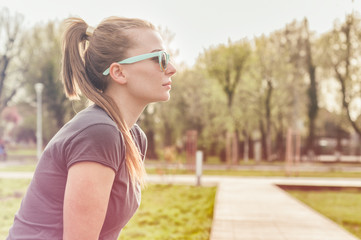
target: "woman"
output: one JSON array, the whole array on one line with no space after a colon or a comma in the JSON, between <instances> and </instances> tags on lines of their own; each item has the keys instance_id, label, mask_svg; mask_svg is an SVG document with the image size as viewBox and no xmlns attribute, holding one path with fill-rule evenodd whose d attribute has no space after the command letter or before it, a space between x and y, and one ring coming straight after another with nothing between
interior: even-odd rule
<instances>
[{"instance_id":1,"label":"woman","mask_svg":"<svg viewBox=\"0 0 361 240\"><path fill-rule=\"evenodd\" d=\"M39 162L33 178L9 233L8 239L88 239L117 239L121 230L133 215L140 204L140 188L144 185L145 171L143 163L146 150L146 137L136 122L146 105L152 102L168 100L171 87L171 76L177 71L169 61L169 56L164 50L163 42L153 25L143 20L113 17L103 21L96 29L89 27L82 19L72 18L67 20L63 41L62 79L67 97L76 98L81 93L95 104L79 113L56 134L46 147Z\"/></svg>"}]
</instances>

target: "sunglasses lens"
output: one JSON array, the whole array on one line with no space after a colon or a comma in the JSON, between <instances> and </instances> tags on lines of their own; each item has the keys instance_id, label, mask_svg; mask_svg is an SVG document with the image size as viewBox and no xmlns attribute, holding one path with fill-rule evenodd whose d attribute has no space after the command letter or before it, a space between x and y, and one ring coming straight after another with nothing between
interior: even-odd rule
<instances>
[{"instance_id":1,"label":"sunglasses lens","mask_svg":"<svg viewBox=\"0 0 361 240\"><path fill-rule=\"evenodd\" d=\"M163 51L161 58L161 66L163 69L164 71L167 67L168 63L168 58L166 53L164 52Z\"/></svg>"}]
</instances>

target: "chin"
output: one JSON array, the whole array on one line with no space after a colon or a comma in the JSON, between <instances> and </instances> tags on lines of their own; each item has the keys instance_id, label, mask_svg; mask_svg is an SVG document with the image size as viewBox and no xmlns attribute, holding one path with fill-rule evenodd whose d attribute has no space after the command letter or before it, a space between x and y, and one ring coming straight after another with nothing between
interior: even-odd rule
<instances>
[{"instance_id":1,"label":"chin","mask_svg":"<svg viewBox=\"0 0 361 240\"><path fill-rule=\"evenodd\" d=\"M158 101L160 102L166 102L170 100L170 97L169 97L167 98L165 98Z\"/></svg>"},{"instance_id":2,"label":"chin","mask_svg":"<svg viewBox=\"0 0 361 240\"><path fill-rule=\"evenodd\" d=\"M160 98L155 101L156 102L167 102L170 98L170 94L168 94L170 93L166 94Z\"/></svg>"}]
</instances>

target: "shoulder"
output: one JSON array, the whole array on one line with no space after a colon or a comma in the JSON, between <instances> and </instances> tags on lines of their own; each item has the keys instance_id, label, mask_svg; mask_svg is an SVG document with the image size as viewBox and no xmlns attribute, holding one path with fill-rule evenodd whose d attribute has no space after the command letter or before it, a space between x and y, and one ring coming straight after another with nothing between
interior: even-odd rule
<instances>
[{"instance_id":1,"label":"shoulder","mask_svg":"<svg viewBox=\"0 0 361 240\"><path fill-rule=\"evenodd\" d=\"M109 143L122 141L122 139L120 135L121 134L117 129L116 127L111 124L105 123L95 123L85 127L79 132L74 137L74 139L79 138L86 142L92 141L96 143L98 144L96 145L103 145Z\"/></svg>"},{"instance_id":2,"label":"shoulder","mask_svg":"<svg viewBox=\"0 0 361 240\"><path fill-rule=\"evenodd\" d=\"M65 151L67 165L68 169L72 164L82 161L87 161L98 162L110 167L117 171L121 164L124 159L125 146L123 140L118 131L114 126L108 124L100 123L91 125L85 128L80 132L74 136L67 146Z\"/></svg>"},{"instance_id":3,"label":"shoulder","mask_svg":"<svg viewBox=\"0 0 361 240\"><path fill-rule=\"evenodd\" d=\"M56 139L64 140L67 142L72 141L80 135L88 134L86 135L96 136L100 134L104 131L104 133L109 133L115 136L114 133L119 133L117 126L113 120L109 117L105 111L96 105L92 105L83 110L78 113L67 123L63 127L57 134Z\"/></svg>"},{"instance_id":4,"label":"shoulder","mask_svg":"<svg viewBox=\"0 0 361 240\"><path fill-rule=\"evenodd\" d=\"M91 105L77 114L70 122L81 122L84 126L98 124L98 123L107 124L113 126L117 128L117 127L115 123L110 117L103 109L96 105Z\"/></svg>"},{"instance_id":5,"label":"shoulder","mask_svg":"<svg viewBox=\"0 0 361 240\"><path fill-rule=\"evenodd\" d=\"M115 129L118 130L118 129L114 121L109 117L105 111L96 105L93 105L86 108L78 113L68 122L59 130L55 137L56 140L70 140L88 128L94 125L107 125L111 126Z\"/></svg>"},{"instance_id":6,"label":"shoulder","mask_svg":"<svg viewBox=\"0 0 361 240\"><path fill-rule=\"evenodd\" d=\"M67 161L68 168L74 163L80 161L96 161L112 167L113 169L117 170L124 158L125 147L123 138L114 121L108 116L104 110L94 105L80 112L68 123L63 132L67 133L68 137L65 146L65 158Z\"/></svg>"}]
</instances>

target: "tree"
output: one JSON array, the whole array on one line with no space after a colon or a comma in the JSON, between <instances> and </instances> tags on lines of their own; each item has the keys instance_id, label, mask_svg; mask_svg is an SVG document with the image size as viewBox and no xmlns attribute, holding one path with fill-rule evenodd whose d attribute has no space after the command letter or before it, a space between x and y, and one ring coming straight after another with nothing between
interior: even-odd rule
<instances>
[{"instance_id":1,"label":"tree","mask_svg":"<svg viewBox=\"0 0 361 240\"><path fill-rule=\"evenodd\" d=\"M250 43L246 40L242 40L234 43L229 40L228 45L221 44L221 45L209 49L204 52L204 66L209 75L213 78L217 80L227 97L227 103L228 107L231 111L233 100L237 87L241 80L243 71L244 71L248 58L251 52Z\"/></svg>"},{"instance_id":2,"label":"tree","mask_svg":"<svg viewBox=\"0 0 361 240\"><path fill-rule=\"evenodd\" d=\"M308 117L309 121L308 130L307 149L308 153L312 156L315 151L314 140L315 142L315 123L319 109L318 104L318 90L316 78L316 67L313 59L313 55L309 29L307 19L304 19L304 26L305 36L304 40L305 52L306 53L305 58L305 62L307 71L309 76L310 82L307 92L308 98L309 99L308 104Z\"/></svg>"},{"instance_id":3,"label":"tree","mask_svg":"<svg viewBox=\"0 0 361 240\"><path fill-rule=\"evenodd\" d=\"M292 65L292 70L290 73L292 80L290 87L292 94L292 112L289 116L291 123L288 127L286 141L286 162L290 163L294 161L299 162L301 155L301 134L303 118L306 104L301 104L307 101L305 98L306 89L306 75L307 71L305 65L305 58L306 54L304 36L306 35L303 23L299 23L295 21L292 23L287 25L285 29L286 47L289 53L288 56L288 62Z\"/></svg>"},{"instance_id":4,"label":"tree","mask_svg":"<svg viewBox=\"0 0 361 240\"><path fill-rule=\"evenodd\" d=\"M292 89L296 87L295 81L299 79L293 76L296 67L293 64L297 56L294 56L294 40L297 40L294 26L287 26L283 29L273 32L268 36L264 35L255 39L255 49L254 51L255 59L252 65L254 80L259 83L258 91L256 91L259 105L256 111L258 112L259 130L261 134L261 141L263 148L263 157L268 161L272 160L273 150L272 142L275 142L275 146L280 159L283 155L284 149L284 144L283 140L285 124L285 119L291 119L293 114L292 109L293 101L294 97Z\"/></svg>"},{"instance_id":5,"label":"tree","mask_svg":"<svg viewBox=\"0 0 361 240\"><path fill-rule=\"evenodd\" d=\"M60 78L61 64L61 45L60 41L61 35L60 23L51 21L45 24L40 24L33 27L30 32L28 42L28 46L24 50L28 56L32 56L29 66L29 70L24 74L24 78L27 79L25 86L27 90L27 95L30 96L29 102L36 102L36 96L34 86L35 83L43 83L44 87L43 94L42 94L44 107L43 116L47 120L43 122L44 126L44 142L47 142L69 119L75 115L75 111L79 111L85 107L86 100L82 98L81 101L71 101L66 98Z\"/></svg>"},{"instance_id":6,"label":"tree","mask_svg":"<svg viewBox=\"0 0 361 240\"><path fill-rule=\"evenodd\" d=\"M198 134L198 147L201 149L211 151L213 150L213 154L219 153L219 149L218 146L213 149L214 145L225 130L227 125L227 109L225 108L226 102L222 95L222 91L219 89L219 85L214 81L206 77L206 75L199 66L196 66L192 69L186 70L176 76L174 83L175 87L172 98L172 103L166 107L177 111L178 113L173 116L175 116L174 121L178 133L184 136L187 130L197 130Z\"/></svg>"},{"instance_id":7,"label":"tree","mask_svg":"<svg viewBox=\"0 0 361 240\"><path fill-rule=\"evenodd\" d=\"M359 100L361 96L360 86L361 82L361 68L359 62L361 59L361 50L359 46L361 41L361 19L358 13L346 15L346 19L344 23L335 22L333 31L328 32L322 36L322 41L324 48L324 55L322 59L323 68L331 69L340 85L341 103L349 122L356 133L361 137L361 125L357 121L358 116L352 116L357 114L360 115L360 108L357 107L357 100Z\"/></svg>"},{"instance_id":8,"label":"tree","mask_svg":"<svg viewBox=\"0 0 361 240\"><path fill-rule=\"evenodd\" d=\"M0 112L4 109L16 94L19 88L23 85L24 81L21 77L22 73L26 72L28 66L27 66L26 62L21 62L21 49L24 42L23 34L21 24L22 26L23 18L20 14L11 15L8 9L5 8L0 11L0 82Z\"/></svg>"},{"instance_id":9,"label":"tree","mask_svg":"<svg viewBox=\"0 0 361 240\"><path fill-rule=\"evenodd\" d=\"M265 157L268 162L272 153L271 146L271 122L272 100L272 95L274 91L275 72L277 71L277 67L282 67L284 63L279 62L283 60L282 56L279 51L280 50L278 42L279 36L272 37L277 34L275 32L272 36L268 37L264 36L255 39L255 50L257 69L259 71L259 75L261 84L265 89L262 94L264 99L262 105L265 111L265 118L266 126L264 129L263 118L259 118L261 132L264 137L263 143L265 151Z\"/></svg>"},{"instance_id":10,"label":"tree","mask_svg":"<svg viewBox=\"0 0 361 240\"><path fill-rule=\"evenodd\" d=\"M239 138L240 152L243 156L243 159L246 163L250 157L253 157L252 153L254 140L258 140L255 134L256 130L259 126L258 122L262 119L263 109L263 100L261 100L263 94L262 79L259 77L260 75L258 59L254 48L248 60L247 67L247 71L244 72L242 82L237 89L234 101L235 106L232 111L236 131Z\"/></svg>"},{"instance_id":11,"label":"tree","mask_svg":"<svg viewBox=\"0 0 361 240\"><path fill-rule=\"evenodd\" d=\"M234 97L238 86L242 78L242 74L244 73L247 61L251 53L250 43L246 39L235 42L229 41L227 45L222 44L215 47L210 48L205 51L202 57L202 61L204 64L204 68L210 77L216 79L227 98L227 104L228 114L233 120L233 124L231 125L227 135L227 143L226 145L227 159L230 164L232 158L233 163L238 162L238 134L235 132L236 128L232 109ZM232 145L234 146L232 150Z\"/></svg>"}]
</instances>

